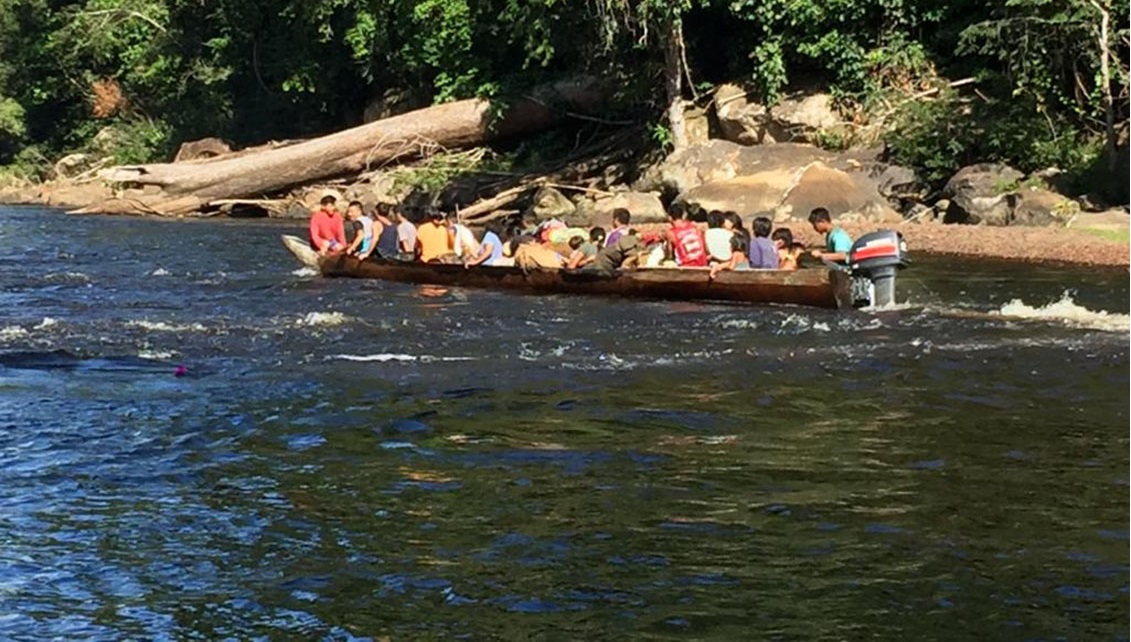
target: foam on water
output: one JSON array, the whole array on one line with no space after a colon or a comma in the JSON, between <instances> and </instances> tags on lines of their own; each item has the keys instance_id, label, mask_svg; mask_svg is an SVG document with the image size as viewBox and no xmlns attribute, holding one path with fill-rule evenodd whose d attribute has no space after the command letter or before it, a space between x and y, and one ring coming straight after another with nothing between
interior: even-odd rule
<instances>
[{"instance_id":1,"label":"foam on water","mask_svg":"<svg viewBox=\"0 0 1131 642\"><path fill-rule=\"evenodd\" d=\"M355 362L377 362L381 363L394 362L421 362L425 363L434 362L455 362L476 361L474 357L439 357L428 355L413 355L393 353L378 353L380 354L364 355L340 354L327 357L327 359Z\"/></svg>"},{"instance_id":2,"label":"foam on water","mask_svg":"<svg viewBox=\"0 0 1131 642\"><path fill-rule=\"evenodd\" d=\"M297 277L303 278L307 278L316 276L319 274L318 270L314 269L310 267L302 267L291 272L291 274Z\"/></svg>"},{"instance_id":3,"label":"foam on water","mask_svg":"<svg viewBox=\"0 0 1131 642\"><path fill-rule=\"evenodd\" d=\"M137 355L139 358L148 360L161 361L168 360L176 356L176 353L172 351L152 350L140 350Z\"/></svg>"},{"instance_id":4,"label":"foam on water","mask_svg":"<svg viewBox=\"0 0 1131 642\"><path fill-rule=\"evenodd\" d=\"M0 340L7 340L24 337L29 334L27 330L20 326L13 325L11 326L7 326L0 328Z\"/></svg>"},{"instance_id":5,"label":"foam on water","mask_svg":"<svg viewBox=\"0 0 1131 642\"><path fill-rule=\"evenodd\" d=\"M159 268L150 273L151 276L168 276L172 273L163 268Z\"/></svg>"},{"instance_id":6,"label":"foam on water","mask_svg":"<svg viewBox=\"0 0 1131 642\"><path fill-rule=\"evenodd\" d=\"M301 326L316 327L331 327L343 325L351 320L347 315L339 312L311 312L300 318L297 323Z\"/></svg>"},{"instance_id":7,"label":"foam on water","mask_svg":"<svg viewBox=\"0 0 1131 642\"><path fill-rule=\"evenodd\" d=\"M995 314L1008 318L1037 320L1053 322L1073 327L1125 333L1131 330L1131 315L1114 313L1105 311L1093 311L1077 304L1069 292L1065 292L1060 299L1044 306L1034 307L1019 299L1015 299L1004 305Z\"/></svg>"},{"instance_id":8,"label":"foam on water","mask_svg":"<svg viewBox=\"0 0 1131 642\"><path fill-rule=\"evenodd\" d=\"M44 317L40 323L33 329L38 330L44 330L52 327L58 324L58 322L56 319L49 317Z\"/></svg>"},{"instance_id":9,"label":"foam on water","mask_svg":"<svg viewBox=\"0 0 1131 642\"><path fill-rule=\"evenodd\" d=\"M156 332L203 332L208 329L201 324L197 323L187 324L174 324L163 322L154 322L146 320L128 321L126 326Z\"/></svg>"}]
</instances>

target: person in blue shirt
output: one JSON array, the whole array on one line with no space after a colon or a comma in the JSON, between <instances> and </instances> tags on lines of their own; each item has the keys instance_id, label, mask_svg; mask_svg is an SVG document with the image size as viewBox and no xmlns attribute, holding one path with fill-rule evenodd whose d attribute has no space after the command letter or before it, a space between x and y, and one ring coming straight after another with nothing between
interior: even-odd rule
<instances>
[{"instance_id":1,"label":"person in blue shirt","mask_svg":"<svg viewBox=\"0 0 1131 642\"><path fill-rule=\"evenodd\" d=\"M503 241L501 237L503 230L497 223L493 222L487 225L482 239L480 243L480 250L477 255L468 259L464 264L467 268L479 265L488 266L497 266L503 257Z\"/></svg>"},{"instance_id":2,"label":"person in blue shirt","mask_svg":"<svg viewBox=\"0 0 1131 642\"><path fill-rule=\"evenodd\" d=\"M827 209L818 207L812 210L809 215L808 220L815 231L825 236L825 250L814 250L810 252L813 257L823 260L841 264L845 263L852 246L852 240L848 233L839 227L834 227L831 221L831 217Z\"/></svg>"}]
</instances>

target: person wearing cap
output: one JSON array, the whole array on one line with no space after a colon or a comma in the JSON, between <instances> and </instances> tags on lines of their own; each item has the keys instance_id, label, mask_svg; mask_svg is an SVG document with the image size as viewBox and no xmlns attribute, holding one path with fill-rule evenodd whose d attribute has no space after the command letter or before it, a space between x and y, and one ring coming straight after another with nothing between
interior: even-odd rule
<instances>
[{"instance_id":1,"label":"person wearing cap","mask_svg":"<svg viewBox=\"0 0 1131 642\"><path fill-rule=\"evenodd\" d=\"M344 251L347 245L345 237L344 221L336 206L336 198L333 194L325 193L320 200L320 209L311 216L309 227L309 238L312 248L322 256L338 253Z\"/></svg>"},{"instance_id":2,"label":"person wearing cap","mask_svg":"<svg viewBox=\"0 0 1131 642\"><path fill-rule=\"evenodd\" d=\"M438 209L432 207L428 214L428 219L418 227L416 238L417 255L419 260L424 263L435 262L443 262L443 257L450 257L453 253L453 238L446 222L444 213Z\"/></svg>"}]
</instances>

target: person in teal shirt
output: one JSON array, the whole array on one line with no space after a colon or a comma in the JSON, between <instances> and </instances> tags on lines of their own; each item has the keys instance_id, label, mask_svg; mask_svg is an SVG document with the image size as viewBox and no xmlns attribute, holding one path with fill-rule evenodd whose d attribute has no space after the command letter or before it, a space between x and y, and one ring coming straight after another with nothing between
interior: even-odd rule
<instances>
[{"instance_id":1,"label":"person in teal shirt","mask_svg":"<svg viewBox=\"0 0 1131 642\"><path fill-rule=\"evenodd\" d=\"M846 263L853 241L846 231L832 225L831 216L826 208L816 208L811 211L808 219L813 228L817 232L825 235L825 250L811 250L811 256L819 259L836 263Z\"/></svg>"}]
</instances>

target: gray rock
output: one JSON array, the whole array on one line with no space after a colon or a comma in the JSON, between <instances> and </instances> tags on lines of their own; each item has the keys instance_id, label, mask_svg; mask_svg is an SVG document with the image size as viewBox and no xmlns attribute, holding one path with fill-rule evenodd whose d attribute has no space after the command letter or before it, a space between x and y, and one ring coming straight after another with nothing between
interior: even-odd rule
<instances>
[{"instance_id":1,"label":"gray rock","mask_svg":"<svg viewBox=\"0 0 1131 642\"><path fill-rule=\"evenodd\" d=\"M921 203L926 197L928 193L928 188L913 169L897 165L882 163L873 163L867 170L868 176L875 184L880 194L889 200L894 206L898 206L907 201Z\"/></svg>"},{"instance_id":2,"label":"gray rock","mask_svg":"<svg viewBox=\"0 0 1131 642\"><path fill-rule=\"evenodd\" d=\"M179 148L173 162L180 162L211 158L233 152L231 146L226 142L218 138L212 137L193 141L185 142Z\"/></svg>"},{"instance_id":3,"label":"gray rock","mask_svg":"<svg viewBox=\"0 0 1131 642\"><path fill-rule=\"evenodd\" d=\"M577 207L558 190L551 187L542 187L535 194L531 203L530 210L539 222L555 218L564 219L575 213Z\"/></svg>"},{"instance_id":4,"label":"gray rock","mask_svg":"<svg viewBox=\"0 0 1131 642\"><path fill-rule=\"evenodd\" d=\"M622 208L626 209L631 213L631 224L663 223L668 221L669 217L659 197L653 193L629 192L620 192L613 195L585 203L580 209L584 213L586 221L582 225L596 225L607 226L611 223L612 213L615 209Z\"/></svg>"},{"instance_id":5,"label":"gray rock","mask_svg":"<svg viewBox=\"0 0 1131 642\"><path fill-rule=\"evenodd\" d=\"M72 178L81 174L93 168L98 162L97 158L92 154L74 153L65 156L57 161L53 166L53 177L57 179L63 179Z\"/></svg>"},{"instance_id":6,"label":"gray rock","mask_svg":"<svg viewBox=\"0 0 1131 642\"><path fill-rule=\"evenodd\" d=\"M948 182L943 190L943 197L950 201L944 219L945 223L996 225L1001 226L1010 224L1012 209L1005 196L1014 190L1024 175L1012 167L1000 164L978 164L962 168Z\"/></svg>"},{"instance_id":7,"label":"gray rock","mask_svg":"<svg viewBox=\"0 0 1131 642\"><path fill-rule=\"evenodd\" d=\"M1049 190L1034 188L1026 188L1007 195L1007 200L1011 209L1008 225L1055 227L1068 227L1079 212L1079 206L1076 202Z\"/></svg>"},{"instance_id":8,"label":"gray rock","mask_svg":"<svg viewBox=\"0 0 1131 642\"><path fill-rule=\"evenodd\" d=\"M785 97L772 107L750 101L746 89L734 84L724 84L716 90L714 104L721 134L726 140L745 145L756 145L786 142L815 142L821 132L837 130L842 126L842 121L833 106L833 98L827 93L798 93Z\"/></svg>"}]
</instances>

